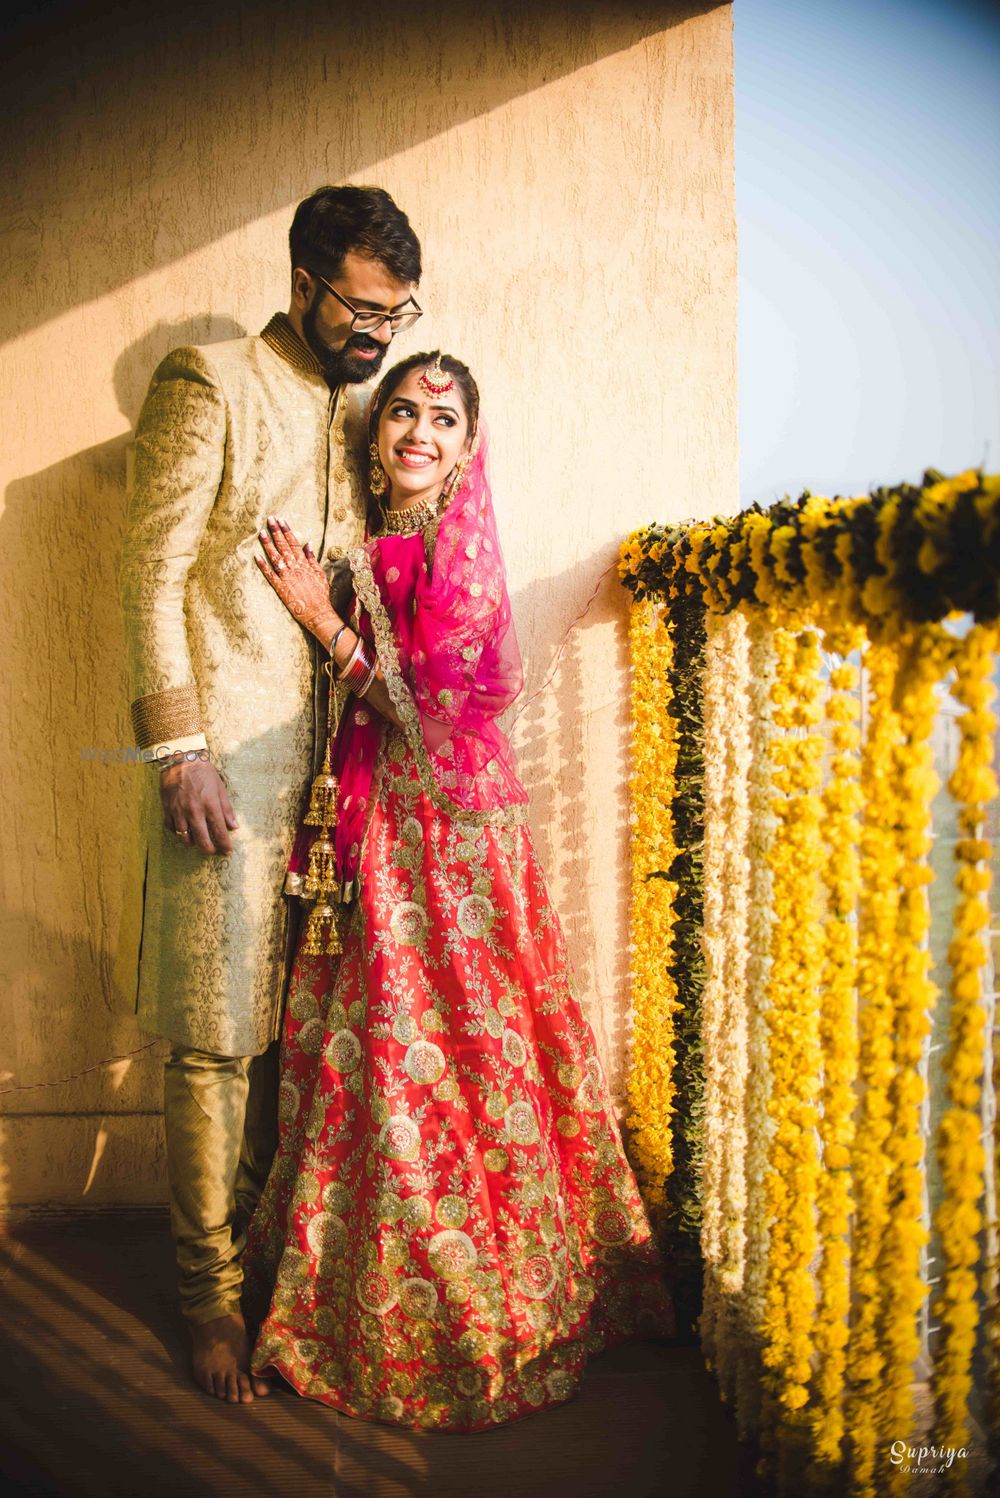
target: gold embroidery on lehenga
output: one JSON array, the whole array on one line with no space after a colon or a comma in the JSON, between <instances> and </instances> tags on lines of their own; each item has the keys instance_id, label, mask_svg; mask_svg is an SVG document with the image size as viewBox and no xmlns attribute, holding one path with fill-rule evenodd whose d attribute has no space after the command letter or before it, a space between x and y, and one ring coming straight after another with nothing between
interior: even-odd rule
<instances>
[{"instance_id":1,"label":"gold embroidery on lehenga","mask_svg":"<svg viewBox=\"0 0 1000 1498\"><path fill-rule=\"evenodd\" d=\"M350 1413L433 1429L484 1429L570 1396L590 1354L636 1323L644 1297L656 1309L656 1277L649 1232L608 1110L583 1110L604 1087L591 1033L569 1000L562 948L525 829L478 829L440 815L423 797L414 755L402 735L398 752L389 752L372 822L354 933L338 966L308 958L290 995L286 1036L301 1092L256 1221L276 1282L254 1364L273 1363L298 1389ZM362 1050L362 1063L346 1075L314 1061L297 1040L324 1013L327 1052ZM409 901L432 916L420 945L398 942L389 927L400 905ZM469 895L489 901L495 919L485 935L462 934L455 913ZM548 954L532 975L522 965L542 942ZM409 847L421 850L419 865L394 856ZM276 1194L291 1202L284 1234ZM496 894L479 896L474 885L490 877ZM511 899L513 879L523 882L522 900ZM298 995L299 985L312 990L312 1005ZM600 1288L601 1309L589 1311Z\"/></svg>"},{"instance_id":2,"label":"gold embroidery on lehenga","mask_svg":"<svg viewBox=\"0 0 1000 1498\"><path fill-rule=\"evenodd\" d=\"M403 1067L413 1082L423 1085L432 1085L438 1082L446 1070L446 1062L444 1054L438 1046L426 1040L416 1040L409 1045L403 1061Z\"/></svg>"},{"instance_id":3,"label":"gold embroidery on lehenga","mask_svg":"<svg viewBox=\"0 0 1000 1498\"><path fill-rule=\"evenodd\" d=\"M447 1281L464 1278L477 1263L477 1251L472 1238L466 1233L458 1229L446 1229L434 1235L427 1248L427 1255L430 1265L441 1278Z\"/></svg>"}]
</instances>

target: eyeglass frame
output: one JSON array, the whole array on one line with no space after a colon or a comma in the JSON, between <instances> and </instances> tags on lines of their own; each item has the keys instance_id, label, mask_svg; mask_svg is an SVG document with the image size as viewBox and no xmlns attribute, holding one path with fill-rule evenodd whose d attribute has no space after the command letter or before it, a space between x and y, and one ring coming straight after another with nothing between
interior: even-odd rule
<instances>
[{"instance_id":1,"label":"eyeglass frame","mask_svg":"<svg viewBox=\"0 0 1000 1498\"><path fill-rule=\"evenodd\" d=\"M317 272L309 272L325 286L344 307L352 313L351 330L371 333L379 331L385 322L389 322L393 338L402 327L392 327L393 319L411 319L405 325L410 328L423 314L423 310L412 295L408 299L414 309L410 312L380 313L373 310L357 308L333 287L331 283ZM373 326L358 330L357 325L357 318L375 318L379 319Z\"/></svg>"}]
</instances>

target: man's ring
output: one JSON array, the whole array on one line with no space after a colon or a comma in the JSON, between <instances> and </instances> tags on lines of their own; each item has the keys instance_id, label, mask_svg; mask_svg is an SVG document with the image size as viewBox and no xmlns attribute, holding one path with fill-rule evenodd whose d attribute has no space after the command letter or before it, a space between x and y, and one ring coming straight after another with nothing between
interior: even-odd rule
<instances>
[{"instance_id":1,"label":"man's ring","mask_svg":"<svg viewBox=\"0 0 1000 1498\"><path fill-rule=\"evenodd\" d=\"M183 829L175 829L176 836L185 837L189 836L189 829L185 828Z\"/></svg>"}]
</instances>

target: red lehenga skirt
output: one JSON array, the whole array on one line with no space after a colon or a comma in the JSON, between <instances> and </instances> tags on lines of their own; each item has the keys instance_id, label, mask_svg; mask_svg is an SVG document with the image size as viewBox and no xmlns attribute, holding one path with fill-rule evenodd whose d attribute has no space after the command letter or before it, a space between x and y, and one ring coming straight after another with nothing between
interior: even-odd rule
<instances>
[{"instance_id":1,"label":"red lehenga skirt","mask_svg":"<svg viewBox=\"0 0 1000 1498\"><path fill-rule=\"evenodd\" d=\"M401 734L388 735L361 861L361 889L339 959L297 955L283 1032L278 1154L250 1231L245 1260L248 1314L262 1319L251 1363L255 1372L275 1369L300 1393L353 1415L414 1427L468 1431L485 1429L569 1399L579 1384L588 1356L626 1337L672 1333L672 1309L635 1180L625 1157L591 1031L572 993L564 940L525 824L478 829L442 815L421 791L414 761Z\"/></svg>"}]
</instances>

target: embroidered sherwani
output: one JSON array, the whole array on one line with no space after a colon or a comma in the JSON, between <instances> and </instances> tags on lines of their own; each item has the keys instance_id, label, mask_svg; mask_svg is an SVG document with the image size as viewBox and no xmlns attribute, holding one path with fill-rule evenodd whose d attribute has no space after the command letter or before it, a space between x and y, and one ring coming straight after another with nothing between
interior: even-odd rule
<instances>
[{"instance_id":1,"label":"embroidered sherwani","mask_svg":"<svg viewBox=\"0 0 1000 1498\"><path fill-rule=\"evenodd\" d=\"M281 313L257 337L172 351L155 371L130 454L129 515L121 578L131 678L133 723L138 747L207 748L227 787L239 825L231 857L203 855L163 828L157 769L139 768L145 779L146 873L136 1012L144 1028L184 1046L231 1057L259 1054L279 1035L288 942L284 874L324 728L313 643L272 592L253 561L268 515L281 515L322 560L342 554L363 537L364 505L353 458L367 392L354 386L331 392L314 357Z\"/></svg>"}]
</instances>

